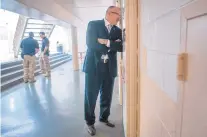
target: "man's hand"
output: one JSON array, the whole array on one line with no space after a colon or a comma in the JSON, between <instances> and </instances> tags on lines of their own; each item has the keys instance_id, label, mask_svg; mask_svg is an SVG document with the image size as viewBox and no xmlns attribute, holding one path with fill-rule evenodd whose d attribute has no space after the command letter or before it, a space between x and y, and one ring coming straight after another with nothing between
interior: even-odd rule
<instances>
[{"instance_id":1,"label":"man's hand","mask_svg":"<svg viewBox=\"0 0 207 137\"><path fill-rule=\"evenodd\" d=\"M120 41L122 40L118 39L114 42L122 42Z\"/></svg>"},{"instance_id":2,"label":"man's hand","mask_svg":"<svg viewBox=\"0 0 207 137\"><path fill-rule=\"evenodd\" d=\"M35 53L38 53L39 51L39 49L37 48L35 48Z\"/></svg>"},{"instance_id":3,"label":"man's hand","mask_svg":"<svg viewBox=\"0 0 207 137\"><path fill-rule=\"evenodd\" d=\"M101 44L107 45L108 39L104 39L98 38L98 42Z\"/></svg>"}]
</instances>

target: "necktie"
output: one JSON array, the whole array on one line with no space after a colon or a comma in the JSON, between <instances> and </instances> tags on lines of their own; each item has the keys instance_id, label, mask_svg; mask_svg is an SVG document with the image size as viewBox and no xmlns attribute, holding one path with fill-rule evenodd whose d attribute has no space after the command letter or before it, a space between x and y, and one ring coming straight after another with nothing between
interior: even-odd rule
<instances>
[{"instance_id":1,"label":"necktie","mask_svg":"<svg viewBox=\"0 0 207 137\"><path fill-rule=\"evenodd\" d=\"M109 24L108 27L108 32L110 33L112 27L113 26ZM107 51L110 52L110 50ZM108 59L108 56L107 57Z\"/></svg>"}]
</instances>

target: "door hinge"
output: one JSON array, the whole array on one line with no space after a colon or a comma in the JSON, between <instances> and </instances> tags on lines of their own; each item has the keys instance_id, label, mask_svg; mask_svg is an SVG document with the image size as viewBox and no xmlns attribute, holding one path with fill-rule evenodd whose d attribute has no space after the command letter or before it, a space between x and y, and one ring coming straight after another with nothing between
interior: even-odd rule
<instances>
[{"instance_id":1,"label":"door hinge","mask_svg":"<svg viewBox=\"0 0 207 137\"><path fill-rule=\"evenodd\" d=\"M187 79L187 69L188 55L187 53L180 53L179 55L178 53L177 64L177 80L182 81L186 81Z\"/></svg>"}]
</instances>

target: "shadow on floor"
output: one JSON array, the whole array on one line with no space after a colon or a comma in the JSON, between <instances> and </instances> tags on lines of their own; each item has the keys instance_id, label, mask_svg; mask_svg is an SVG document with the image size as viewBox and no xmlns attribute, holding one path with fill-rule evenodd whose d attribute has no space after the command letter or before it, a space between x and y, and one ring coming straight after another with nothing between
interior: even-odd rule
<instances>
[{"instance_id":1,"label":"shadow on floor","mask_svg":"<svg viewBox=\"0 0 207 137\"><path fill-rule=\"evenodd\" d=\"M36 84L25 84L23 83L2 93L1 102L1 133L2 137L89 137L88 133L86 132L83 114L84 80L84 73L80 72L73 72L72 68L72 64L73 63L69 62L53 70L51 79L45 78L42 76L38 76ZM112 113L110 119L116 124L116 128L110 128L98 122L96 123L97 135L94 137L124 137L124 133L122 123L122 107L118 103L118 94L117 84L115 84L114 94L112 106ZM98 99L96 110L96 117L99 113L99 101Z\"/></svg>"}]
</instances>

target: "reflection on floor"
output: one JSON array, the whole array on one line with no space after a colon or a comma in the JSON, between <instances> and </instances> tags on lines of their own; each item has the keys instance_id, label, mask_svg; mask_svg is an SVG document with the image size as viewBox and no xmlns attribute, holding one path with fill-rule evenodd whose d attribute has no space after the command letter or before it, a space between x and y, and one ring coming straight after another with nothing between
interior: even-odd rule
<instances>
[{"instance_id":1,"label":"reflection on floor","mask_svg":"<svg viewBox=\"0 0 207 137\"><path fill-rule=\"evenodd\" d=\"M72 67L72 63L70 62L57 68L53 70L51 79L49 79L42 76L37 77L37 82L34 84L21 84L2 93L1 102L1 133L2 137L89 137L88 133L85 131L85 127L83 115L83 106L84 84L84 73L80 72L73 72ZM114 97L112 107L112 113L110 119L115 122L116 128L112 129L98 122L96 123L97 133L97 137L124 137L122 122L122 110L118 103L117 90L115 87L114 92ZM99 112L99 104L97 101L97 107L96 111L97 117Z\"/></svg>"}]
</instances>

